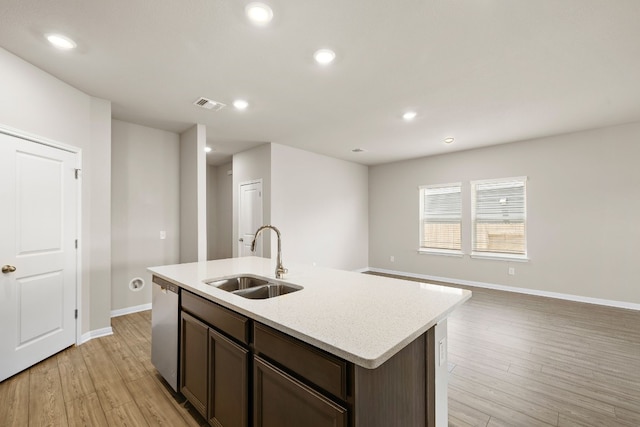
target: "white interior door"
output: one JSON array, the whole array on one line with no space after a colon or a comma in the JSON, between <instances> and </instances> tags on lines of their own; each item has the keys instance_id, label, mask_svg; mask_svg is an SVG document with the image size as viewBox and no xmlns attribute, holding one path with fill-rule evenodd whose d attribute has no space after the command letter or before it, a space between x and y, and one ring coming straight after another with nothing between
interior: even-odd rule
<instances>
[{"instance_id":1,"label":"white interior door","mask_svg":"<svg viewBox=\"0 0 640 427\"><path fill-rule=\"evenodd\" d=\"M262 181L258 181L248 183L240 184L239 188L238 231L239 240L238 245L238 256L249 256L253 255L262 256L262 241L257 242L255 254L251 252L251 245L256 231L262 224L263 218L262 195Z\"/></svg>"},{"instance_id":2,"label":"white interior door","mask_svg":"<svg viewBox=\"0 0 640 427\"><path fill-rule=\"evenodd\" d=\"M77 164L77 154L0 133L0 250L0 265L3 271L0 276L0 381L9 377L75 343L76 327L76 276L77 186L74 175Z\"/></svg>"}]
</instances>

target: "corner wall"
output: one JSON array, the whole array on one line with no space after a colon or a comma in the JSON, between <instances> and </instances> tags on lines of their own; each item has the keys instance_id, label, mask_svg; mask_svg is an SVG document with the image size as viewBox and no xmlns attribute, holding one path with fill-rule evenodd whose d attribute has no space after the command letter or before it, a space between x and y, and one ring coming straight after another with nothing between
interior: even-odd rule
<instances>
[{"instance_id":1,"label":"corner wall","mask_svg":"<svg viewBox=\"0 0 640 427\"><path fill-rule=\"evenodd\" d=\"M272 222L281 230L283 243L283 257L285 262L295 262L348 270L362 269L368 266L368 170L366 166L278 144L271 144L272 179L271 188Z\"/></svg>"},{"instance_id":2,"label":"corner wall","mask_svg":"<svg viewBox=\"0 0 640 427\"><path fill-rule=\"evenodd\" d=\"M207 165L207 230L208 260L232 258L233 242L233 184L232 163L228 163L219 166Z\"/></svg>"},{"instance_id":3,"label":"corner wall","mask_svg":"<svg viewBox=\"0 0 640 427\"><path fill-rule=\"evenodd\" d=\"M151 276L146 269L151 266L179 263L179 138L178 134L113 119L112 124L113 145L112 150L112 221L110 225L112 230L112 261L111 310L122 311L151 303ZM136 277L144 278L145 286L139 291L130 291L129 282ZM160 231L166 232L166 239L160 239Z\"/></svg>"},{"instance_id":4,"label":"corner wall","mask_svg":"<svg viewBox=\"0 0 640 427\"><path fill-rule=\"evenodd\" d=\"M87 174L83 173L83 185L88 184L91 189L90 204L91 217L89 226L90 262L89 280L90 284L90 322L92 330L110 327L110 317L111 305L104 302L111 301L111 245L112 241L111 232L111 208L112 204L111 185L111 163L112 145L111 122L111 102L95 98L91 98L90 108L91 122L90 128L91 152L91 162L87 164Z\"/></svg>"},{"instance_id":5,"label":"corner wall","mask_svg":"<svg viewBox=\"0 0 640 427\"><path fill-rule=\"evenodd\" d=\"M640 289L638 285L637 256L640 252L640 227L637 219L640 208L640 168L636 165L640 155L640 123L631 124L423 158L371 167L369 173L369 205L370 267L468 281L630 303L640 303ZM470 258L470 180L527 175L527 239L529 262L524 263ZM463 258L418 254L419 212L418 185L463 181L463 248L468 248ZM515 276L508 276L508 267L515 267ZM393 254L396 262L389 262Z\"/></svg>"},{"instance_id":6,"label":"corner wall","mask_svg":"<svg viewBox=\"0 0 640 427\"><path fill-rule=\"evenodd\" d=\"M207 207L206 178L206 154L204 150L206 143L206 126L197 124L180 135L180 149L179 153L180 165L180 263L207 261L207 224L206 213Z\"/></svg>"}]
</instances>

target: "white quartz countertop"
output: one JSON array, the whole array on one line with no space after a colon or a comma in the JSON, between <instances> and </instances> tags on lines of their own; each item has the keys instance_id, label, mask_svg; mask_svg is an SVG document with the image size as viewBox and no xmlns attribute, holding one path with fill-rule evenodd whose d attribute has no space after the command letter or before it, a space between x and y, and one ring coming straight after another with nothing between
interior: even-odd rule
<instances>
[{"instance_id":1,"label":"white quartz countertop","mask_svg":"<svg viewBox=\"0 0 640 427\"><path fill-rule=\"evenodd\" d=\"M389 278L347 271L303 265L285 264L289 272L282 281L301 286L302 290L269 299L257 300L247 299L208 285L203 282L244 274L260 276L275 280L275 260L256 257L237 258L153 267L147 269L153 274L161 277L185 289L360 366L371 369L376 368L444 318L459 305L471 297L471 291L423 283Z\"/></svg>"}]
</instances>

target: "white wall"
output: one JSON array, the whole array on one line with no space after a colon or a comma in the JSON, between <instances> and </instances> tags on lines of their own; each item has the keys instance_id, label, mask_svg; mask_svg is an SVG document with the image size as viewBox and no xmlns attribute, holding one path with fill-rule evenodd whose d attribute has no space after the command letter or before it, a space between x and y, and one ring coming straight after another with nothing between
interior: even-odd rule
<instances>
[{"instance_id":1,"label":"white wall","mask_svg":"<svg viewBox=\"0 0 640 427\"><path fill-rule=\"evenodd\" d=\"M82 184L81 255L82 270L81 275L82 284L80 308L83 333L109 327L110 298L105 298L110 288L108 281L109 273L100 258L110 252L110 228L103 225L109 223L111 196L109 191L110 149L110 103L90 96L74 88L1 48L0 49L0 125L17 129L35 135L80 148L83 162Z\"/></svg>"},{"instance_id":2,"label":"white wall","mask_svg":"<svg viewBox=\"0 0 640 427\"><path fill-rule=\"evenodd\" d=\"M206 127L199 124L180 134L180 263L202 261L207 259L206 205L207 201L206 184L206 154L204 150L206 143Z\"/></svg>"},{"instance_id":3,"label":"white wall","mask_svg":"<svg viewBox=\"0 0 640 427\"><path fill-rule=\"evenodd\" d=\"M271 144L271 201L272 209L271 216L273 224L279 228L282 234L284 261L296 262L349 270L364 268L368 266L368 170L366 166L333 158L278 144Z\"/></svg>"},{"instance_id":4,"label":"white wall","mask_svg":"<svg viewBox=\"0 0 640 427\"><path fill-rule=\"evenodd\" d=\"M233 205L232 212L233 236L232 253L235 258L238 254L238 199L239 185L253 180L262 179L263 197L263 223L268 225L271 221L271 151L270 144L265 144L233 155L232 166L233 173L232 180ZM263 256L269 258L271 253L270 246L271 238L270 234L265 233L263 235Z\"/></svg>"},{"instance_id":5,"label":"white wall","mask_svg":"<svg viewBox=\"0 0 640 427\"><path fill-rule=\"evenodd\" d=\"M640 198L638 194L640 186L640 123L639 123L472 150L371 167L369 173L370 223L369 228L370 246L369 259L371 267L463 280L630 303L640 303L640 290L637 265L640 252ZM530 261L526 263L440 256L418 254L418 185L463 181L463 236L469 249L470 233L469 180L527 175L528 253ZM514 267L516 274L509 277L507 267ZM389 262L390 255L395 256L395 262Z\"/></svg>"},{"instance_id":6,"label":"white wall","mask_svg":"<svg viewBox=\"0 0 640 427\"><path fill-rule=\"evenodd\" d=\"M146 271L146 267L179 263L179 138L177 134L116 120L112 124L112 252L112 277L111 310L119 310L151 303L151 275ZM128 282L137 277L143 278L147 284L139 291L130 291ZM160 240L160 231L166 231L166 239Z\"/></svg>"}]
</instances>

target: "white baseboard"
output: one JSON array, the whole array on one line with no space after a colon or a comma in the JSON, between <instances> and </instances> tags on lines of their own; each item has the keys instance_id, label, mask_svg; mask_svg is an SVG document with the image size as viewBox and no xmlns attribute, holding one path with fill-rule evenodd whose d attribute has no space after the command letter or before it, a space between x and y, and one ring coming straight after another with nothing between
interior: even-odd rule
<instances>
[{"instance_id":1,"label":"white baseboard","mask_svg":"<svg viewBox=\"0 0 640 427\"><path fill-rule=\"evenodd\" d=\"M621 301L601 299L569 294L558 293L527 288L520 288L488 283L442 277L391 270L371 267L363 271L369 271L408 277L421 279L428 281L438 281L461 285L484 288L517 293L546 297L578 302L640 311L640 304Z\"/></svg>"},{"instance_id":2,"label":"white baseboard","mask_svg":"<svg viewBox=\"0 0 640 427\"><path fill-rule=\"evenodd\" d=\"M153 304L149 303L148 304L144 304L111 311L111 317L116 317L134 313L142 311L146 311L151 309Z\"/></svg>"},{"instance_id":3,"label":"white baseboard","mask_svg":"<svg viewBox=\"0 0 640 427\"><path fill-rule=\"evenodd\" d=\"M82 344L87 342L95 338L97 338L105 336L112 335L113 333L112 327L107 327L105 328L99 329L87 332L87 333L82 334L80 340L79 344Z\"/></svg>"}]
</instances>

